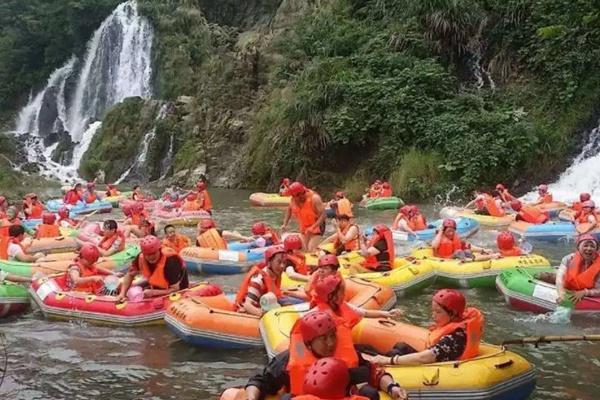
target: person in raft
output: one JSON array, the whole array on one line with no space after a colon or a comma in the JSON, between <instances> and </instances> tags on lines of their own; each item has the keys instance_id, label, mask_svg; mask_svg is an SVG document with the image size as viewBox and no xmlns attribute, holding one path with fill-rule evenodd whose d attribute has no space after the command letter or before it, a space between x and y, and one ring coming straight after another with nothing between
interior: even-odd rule
<instances>
[{"instance_id":1,"label":"person in raft","mask_svg":"<svg viewBox=\"0 0 600 400\"><path fill-rule=\"evenodd\" d=\"M324 399L333 400L369 400L366 397L354 394L355 390L347 390L351 380L350 371L345 361L332 357L326 357L317 360L309 367L304 377L303 392L305 394L293 398L293 400L320 400Z\"/></svg>"},{"instance_id":2,"label":"person in raft","mask_svg":"<svg viewBox=\"0 0 600 400\"><path fill-rule=\"evenodd\" d=\"M511 201L515 200L516 199L508 190L504 185L499 183L495 186L497 197L499 197L504 205L509 205Z\"/></svg>"},{"instance_id":3,"label":"person in raft","mask_svg":"<svg viewBox=\"0 0 600 400\"><path fill-rule=\"evenodd\" d=\"M114 197L120 195L120 191L118 190L116 185L112 183L108 183L107 186L105 194L105 197Z\"/></svg>"},{"instance_id":4,"label":"person in raft","mask_svg":"<svg viewBox=\"0 0 600 400\"><path fill-rule=\"evenodd\" d=\"M246 242L253 242L253 245L257 247L262 247L276 245L280 244L280 240L278 235L275 229L269 225L264 222L260 221L253 224L251 230L252 236L245 239Z\"/></svg>"},{"instance_id":5,"label":"person in raft","mask_svg":"<svg viewBox=\"0 0 600 400\"><path fill-rule=\"evenodd\" d=\"M360 254L366 258L362 266L351 266L351 271L355 273L370 272L383 272L391 270L395 259L395 250L391 231L385 224L378 224L373 227L373 233L369 239L363 234L359 240Z\"/></svg>"},{"instance_id":6,"label":"person in raft","mask_svg":"<svg viewBox=\"0 0 600 400\"><path fill-rule=\"evenodd\" d=\"M162 241L163 247L171 248L173 250L178 253L184 248L191 246L191 242L188 237L177 232L175 226L169 224L164 227L165 238Z\"/></svg>"},{"instance_id":7,"label":"person in raft","mask_svg":"<svg viewBox=\"0 0 600 400\"><path fill-rule=\"evenodd\" d=\"M245 387L245 398L249 400L260 400L269 395L275 395L283 391L287 392L291 397L304 395L304 383L306 371L316 360L328 357L334 357L345 362L350 369L350 386L346 387L346 394L350 394L349 390L356 391L355 385L361 385L358 390L358 394L372 400L380 399L378 390L384 391L393 399L407 399L406 392L394 380L392 376L365 360L353 344L351 332L344 324L338 323L328 312L314 311L305 315L294 324L291 332L289 349L282 352L269 361L264 370L250 379Z\"/></svg>"},{"instance_id":8,"label":"person in raft","mask_svg":"<svg viewBox=\"0 0 600 400\"><path fill-rule=\"evenodd\" d=\"M576 213L582 210L583 206L583 203L586 201L591 200L591 194L586 192L580 193L579 200L580 201L574 201L571 205L570 209ZM571 216L570 220L574 220L575 219Z\"/></svg>"},{"instance_id":9,"label":"person in raft","mask_svg":"<svg viewBox=\"0 0 600 400\"><path fill-rule=\"evenodd\" d=\"M101 256L106 257L110 256L125 249L126 241L125 235L118 228L118 223L114 220L107 220L103 222L101 234L102 237L99 242L98 247Z\"/></svg>"},{"instance_id":10,"label":"person in raft","mask_svg":"<svg viewBox=\"0 0 600 400\"><path fill-rule=\"evenodd\" d=\"M279 195L282 196L289 196L288 192L289 186L290 186L292 182L290 179L291 178L283 178L281 181L279 189Z\"/></svg>"},{"instance_id":11,"label":"person in raft","mask_svg":"<svg viewBox=\"0 0 600 400\"><path fill-rule=\"evenodd\" d=\"M27 250L27 246L24 242L25 236L25 228L21 225L11 225L9 228L9 238L3 237L3 241L0 241L0 260L28 262L34 262L43 257L44 257L44 253L28 254Z\"/></svg>"},{"instance_id":12,"label":"person in raft","mask_svg":"<svg viewBox=\"0 0 600 400\"><path fill-rule=\"evenodd\" d=\"M197 183L197 191L198 201L200 205L200 209L206 211L210 214L212 214L212 210L213 206L211 197L207 189L207 185L205 181L199 180Z\"/></svg>"},{"instance_id":13,"label":"person in raft","mask_svg":"<svg viewBox=\"0 0 600 400\"><path fill-rule=\"evenodd\" d=\"M549 191L548 185L544 184L540 184L538 187L538 199L530 205L538 205L545 204L553 202L553 197L551 193Z\"/></svg>"},{"instance_id":14,"label":"person in raft","mask_svg":"<svg viewBox=\"0 0 600 400\"><path fill-rule=\"evenodd\" d=\"M290 234L285 237L283 244L285 253L284 265L284 269L286 273L291 279L299 281L308 282L310 278L311 271L309 266L307 264L305 254L301 251L303 246L302 243L302 239L297 234Z\"/></svg>"},{"instance_id":15,"label":"person in raft","mask_svg":"<svg viewBox=\"0 0 600 400\"><path fill-rule=\"evenodd\" d=\"M351 217L347 215L336 215L333 224L335 231L335 233L321 241L321 245L333 242L335 253L339 255L345 252L351 252L359 249L360 231L358 225L351 223Z\"/></svg>"},{"instance_id":16,"label":"person in raft","mask_svg":"<svg viewBox=\"0 0 600 400\"><path fill-rule=\"evenodd\" d=\"M474 208L474 213L480 215L487 215L495 217L501 217L505 215L505 212L503 208L503 201L499 198L495 198L488 194L482 192L474 191L475 198L465 206L465 210L466 209Z\"/></svg>"},{"instance_id":17,"label":"person in raft","mask_svg":"<svg viewBox=\"0 0 600 400\"><path fill-rule=\"evenodd\" d=\"M141 274L146 281L141 285L145 288L143 292L144 298L149 298L163 296L189 287L189 280L187 271L184 260L173 250L162 246L161 240L154 236L146 236L140 243L141 253L135 258L130 267L123 280L118 298L119 303L124 301L127 293L135 277Z\"/></svg>"},{"instance_id":18,"label":"person in raft","mask_svg":"<svg viewBox=\"0 0 600 400\"><path fill-rule=\"evenodd\" d=\"M21 220L18 216L19 212L15 206L10 206L6 211L6 215L0 221L0 236L9 237L9 227L13 225L20 225L22 224Z\"/></svg>"},{"instance_id":19,"label":"person in raft","mask_svg":"<svg viewBox=\"0 0 600 400\"><path fill-rule=\"evenodd\" d=\"M497 247L499 252L498 256L503 257L520 256L525 254L523 249L516 245L514 237L509 231L504 231L499 233L496 239Z\"/></svg>"},{"instance_id":20,"label":"person in raft","mask_svg":"<svg viewBox=\"0 0 600 400\"><path fill-rule=\"evenodd\" d=\"M310 252L316 250L322 239L322 236L325 230L326 216L324 204L320 196L316 193L308 189L301 182L294 182L289 187L288 192L292 197L289 206L286 211L281 229L283 232L287 230L288 224L292 216L297 220L305 249Z\"/></svg>"},{"instance_id":21,"label":"person in raft","mask_svg":"<svg viewBox=\"0 0 600 400\"><path fill-rule=\"evenodd\" d=\"M38 199L37 194L33 193L29 193L24 196L23 207L23 211L26 219L40 219L45 209L42 203L40 203Z\"/></svg>"},{"instance_id":22,"label":"person in raft","mask_svg":"<svg viewBox=\"0 0 600 400\"><path fill-rule=\"evenodd\" d=\"M472 246L468 243L462 241L459 235L456 231L457 226L455 220L451 219L445 219L442 223L442 227L438 230L431 244L434 256L448 259L457 258L461 259L473 257L472 250Z\"/></svg>"},{"instance_id":23,"label":"person in raft","mask_svg":"<svg viewBox=\"0 0 600 400\"><path fill-rule=\"evenodd\" d=\"M210 219L202 219L197 226L196 246L206 248L220 249L224 250L227 249L227 241L247 241L252 239L248 238L235 231L230 231L218 229L214 220Z\"/></svg>"},{"instance_id":24,"label":"person in raft","mask_svg":"<svg viewBox=\"0 0 600 400\"><path fill-rule=\"evenodd\" d=\"M256 265L247 273L242 282L238 291L235 302L237 306L238 312L244 312L253 315L262 316L265 312L261 307L261 302L263 297L268 298L274 296L278 302L284 297L280 289L281 283L281 276L284 266L285 250L283 246L278 245L270 247L265 251L265 257L264 261ZM271 293L271 296L266 295Z\"/></svg>"},{"instance_id":25,"label":"person in raft","mask_svg":"<svg viewBox=\"0 0 600 400\"><path fill-rule=\"evenodd\" d=\"M68 208L63 206L58 209L58 214L59 218L58 221L58 225L63 228L78 228L82 224L83 220L77 220L70 217L70 212Z\"/></svg>"},{"instance_id":26,"label":"person in raft","mask_svg":"<svg viewBox=\"0 0 600 400\"><path fill-rule=\"evenodd\" d=\"M420 351L404 343L395 344L394 349L384 355L378 355L366 358L376 365L415 365L471 359L477 356L479 352L479 346L483 332L484 318L482 313L474 307L467 308L464 295L460 291L449 289L441 289L433 295L431 306L433 323L429 333L425 349Z\"/></svg>"},{"instance_id":27,"label":"person in raft","mask_svg":"<svg viewBox=\"0 0 600 400\"><path fill-rule=\"evenodd\" d=\"M95 183L93 182L88 182L86 187L87 189L83 194L83 199L87 205L95 202L98 198L98 196L96 192L95 191Z\"/></svg>"},{"instance_id":28,"label":"person in raft","mask_svg":"<svg viewBox=\"0 0 600 400\"><path fill-rule=\"evenodd\" d=\"M73 262L68 268L64 276L66 282L66 286L71 290L96 294L100 294L104 287L104 278L109 275L115 275L112 271L97 266L96 263L100 257L100 253L97 247L89 243L85 243L81 248L78 255Z\"/></svg>"},{"instance_id":29,"label":"person in raft","mask_svg":"<svg viewBox=\"0 0 600 400\"><path fill-rule=\"evenodd\" d=\"M595 208L595 202L592 200L587 200L582 203L582 209L575 216L574 223L575 221L576 228L579 234L584 234L589 232L597 228L600 221L597 214Z\"/></svg>"},{"instance_id":30,"label":"person in raft","mask_svg":"<svg viewBox=\"0 0 600 400\"><path fill-rule=\"evenodd\" d=\"M406 205L400 207L399 211L394 220L391 229L394 230L406 232L415 236L418 234L415 232L417 228L411 220L410 211L410 206Z\"/></svg>"},{"instance_id":31,"label":"person in raft","mask_svg":"<svg viewBox=\"0 0 600 400\"><path fill-rule=\"evenodd\" d=\"M83 201L83 191L82 184L80 183L76 183L72 189L68 190L65 194L63 198L63 203L67 205L76 205L78 202Z\"/></svg>"},{"instance_id":32,"label":"person in raft","mask_svg":"<svg viewBox=\"0 0 600 400\"><path fill-rule=\"evenodd\" d=\"M564 257L556 273L555 282L558 294L558 298L557 303L560 303L567 298L567 291L570 291L570 297L576 302L580 300L584 297L600 297L600 258L598 241L595 237L589 234L583 234L578 237L577 242L577 251Z\"/></svg>"},{"instance_id":33,"label":"person in raft","mask_svg":"<svg viewBox=\"0 0 600 400\"><path fill-rule=\"evenodd\" d=\"M334 196L334 198L327 203L327 208L333 209L335 213L334 216L342 215L346 215L352 218L353 216L352 208L352 204L349 199L347 199L342 191L337 191Z\"/></svg>"},{"instance_id":34,"label":"person in raft","mask_svg":"<svg viewBox=\"0 0 600 400\"><path fill-rule=\"evenodd\" d=\"M42 223L36 227L35 239L59 237L61 234L59 227L56 223L56 215L50 212L44 212L42 215Z\"/></svg>"},{"instance_id":35,"label":"person in raft","mask_svg":"<svg viewBox=\"0 0 600 400\"><path fill-rule=\"evenodd\" d=\"M510 203L512 209L516 212L515 221L522 221L533 224L542 224L548 222L549 218L547 214L541 211L535 207L528 205L523 205L520 200L516 199Z\"/></svg>"}]
</instances>

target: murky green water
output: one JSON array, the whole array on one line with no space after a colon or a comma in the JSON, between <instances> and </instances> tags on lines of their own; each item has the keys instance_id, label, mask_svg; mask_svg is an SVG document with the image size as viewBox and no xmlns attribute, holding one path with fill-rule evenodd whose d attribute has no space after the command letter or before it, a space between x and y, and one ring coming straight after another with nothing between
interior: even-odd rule
<instances>
[{"instance_id":1,"label":"murky green water","mask_svg":"<svg viewBox=\"0 0 600 400\"><path fill-rule=\"evenodd\" d=\"M240 385L264 363L266 358L262 351L215 351L190 347L180 341L163 326L133 329L97 327L79 321L65 322L46 321L38 310L20 317L0 322L0 330L5 333L7 341L8 367L4 382L0 390L0 398L17 400L52 399L215 399L226 386ZM591 400L600 398L600 344L586 343L544 345L540 348L515 346L510 348L523 355L536 366L537 373L537 389L531 399L574 399ZM467 291L468 301L483 310L486 316L485 341L497 343L508 337L528 335L600 334L599 317L575 317L569 325L555 325L544 319L508 309L500 295L493 289ZM213 190L213 200L217 207L215 215L220 227L227 229L237 228L247 233L252 222L263 218L279 227L282 217L282 210L252 208L247 201L249 191ZM434 289L430 288L418 296L401 299L399 305L407 310L407 321L427 325L429 317L430 296ZM571 242L539 246L534 250L548 257L555 263L573 247ZM357 219L360 224L391 223L394 212L369 212L358 210ZM472 243L494 246L496 231L484 229L471 239ZM233 290L241 280L241 276L228 277L209 277L213 281ZM429 218L436 216L433 206L424 206ZM410 245L397 250L409 252ZM185 230L191 235L193 230Z\"/></svg>"}]
</instances>

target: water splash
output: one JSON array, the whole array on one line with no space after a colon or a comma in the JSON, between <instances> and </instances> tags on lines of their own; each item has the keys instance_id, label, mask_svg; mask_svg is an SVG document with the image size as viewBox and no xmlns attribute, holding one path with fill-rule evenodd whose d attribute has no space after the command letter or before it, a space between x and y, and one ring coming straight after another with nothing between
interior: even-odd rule
<instances>
[{"instance_id":1,"label":"water splash","mask_svg":"<svg viewBox=\"0 0 600 400\"><path fill-rule=\"evenodd\" d=\"M554 311L543 314L534 315L525 317L519 317L515 318L515 322L521 322L529 324L532 323L547 323L559 325L565 325L570 323L572 312L571 308L561 306L557 306L557 307Z\"/></svg>"}]
</instances>

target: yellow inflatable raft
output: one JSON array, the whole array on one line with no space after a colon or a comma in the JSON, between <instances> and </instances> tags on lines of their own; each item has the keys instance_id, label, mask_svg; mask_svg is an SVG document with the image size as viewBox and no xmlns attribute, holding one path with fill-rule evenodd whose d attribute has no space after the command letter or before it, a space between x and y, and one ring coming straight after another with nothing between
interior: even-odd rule
<instances>
[{"instance_id":1,"label":"yellow inflatable raft","mask_svg":"<svg viewBox=\"0 0 600 400\"><path fill-rule=\"evenodd\" d=\"M510 225L514 220L514 214L506 215L502 217L495 217L487 215L481 215L477 214L472 210L456 207L443 207L440 213L441 218L452 218L465 217L470 218L477 221L482 225L496 227L501 227Z\"/></svg>"},{"instance_id":2,"label":"yellow inflatable raft","mask_svg":"<svg viewBox=\"0 0 600 400\"><path fill-rule=\"evenodd\" d=\"M266 193L258 192L250 194L249 200L252 205L262 207L285 207L289 205L291 197L287 196L281 196L276 193Z\"/></svg>"},{"instance_id":3,"label":"yellow inflatable raft","mask_svg":"<svg viewBox=\"0 0 600 400\"><path fill-rule=\"evenodd\" d=\"M455 259L447 259L434 257L431 248L419 248L412 251L412 256L425 262L430 264L436 271L436 282L443 285L468 288L483 287L495 287L495 280L497 275L505 270L519 266L526 267L535 267L546 268L550 266L549 262L545 257L537 255L529 255L510 257L505 257L483 261L469 261L465 262Z\"/></svg>"},{"instance_id":4,"label":"yellow inflatable raft","mask_svg":"<svg viewBox=\"0 0 600 400\"><path fill-rule=\"evenodd\" d=\"M34 254L39 252L44 253L59 253L72 252L76 251L80 247L75 237L70 237L58 236L60 237L49 238L35 239L31 240L31 245L27 249L27 254Z\"/></svg>"}]
</instances>

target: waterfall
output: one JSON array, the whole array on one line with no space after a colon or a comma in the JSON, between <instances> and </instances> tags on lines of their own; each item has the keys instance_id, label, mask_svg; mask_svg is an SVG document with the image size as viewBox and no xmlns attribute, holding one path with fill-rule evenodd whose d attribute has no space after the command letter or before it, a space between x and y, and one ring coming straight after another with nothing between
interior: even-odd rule
<instances>
[{"instance_id":1,"label":"waterfall","mask_svg":"<svg viewBox=\"0 0 600 400\"><path fill-rule=\"evenodd\" d=\"M591 193L592 197L596 202L600 201L600 120L597 127L590 131L587 135L587 141L579 155L574 158L570 166L561 174L556 182L549 184L549 189L555 199L562 201L571 201L578 200L579 194L583 192L587 192ZM534 191L524 196L525 200L529 200L537 197L537 193Z\"/></svg>"},{"instance_id":2,"label":"waterfall","mask_svg":"<svg viewBox=\"0 0 600 400\"><path fill-rule=\"evenodd\" d=\"M169 146L168 150L167 155L163 160L161 164L161 175L159 179L162 180L164 179L169 171L170 168L173 160L174 150L174 134L175 133L171 132L169 142Z\"/></svg>"},{"instance_id":3,"label":"waterfall","mask_svg":"<svg viewBox=\"0 0 600 400\"><path fill-rule=\"evenodd\" d=\"M151 61L151 53L153 38L153 30L148 20L139 15L136 0L131 0L121 4L103 21L88 43L86 52L80 64L76 57L72 57L65 65L52 73L45 88L32 98L19 114L16 123L16 134L22 136L21 140L26 145L28 162L38 162L47 175L56 177L63 180L71 180L78 177L77 172L81 161L100 125L99 121L108 109L128 97L138 96L146 99L152 96L151 81L152 76ZM59 140L74 143L73 155L68 165L60 165L50 160L52 153L57 147ZM73 85L67 83L71 78Z\"/></svg>"}]
</instances>

